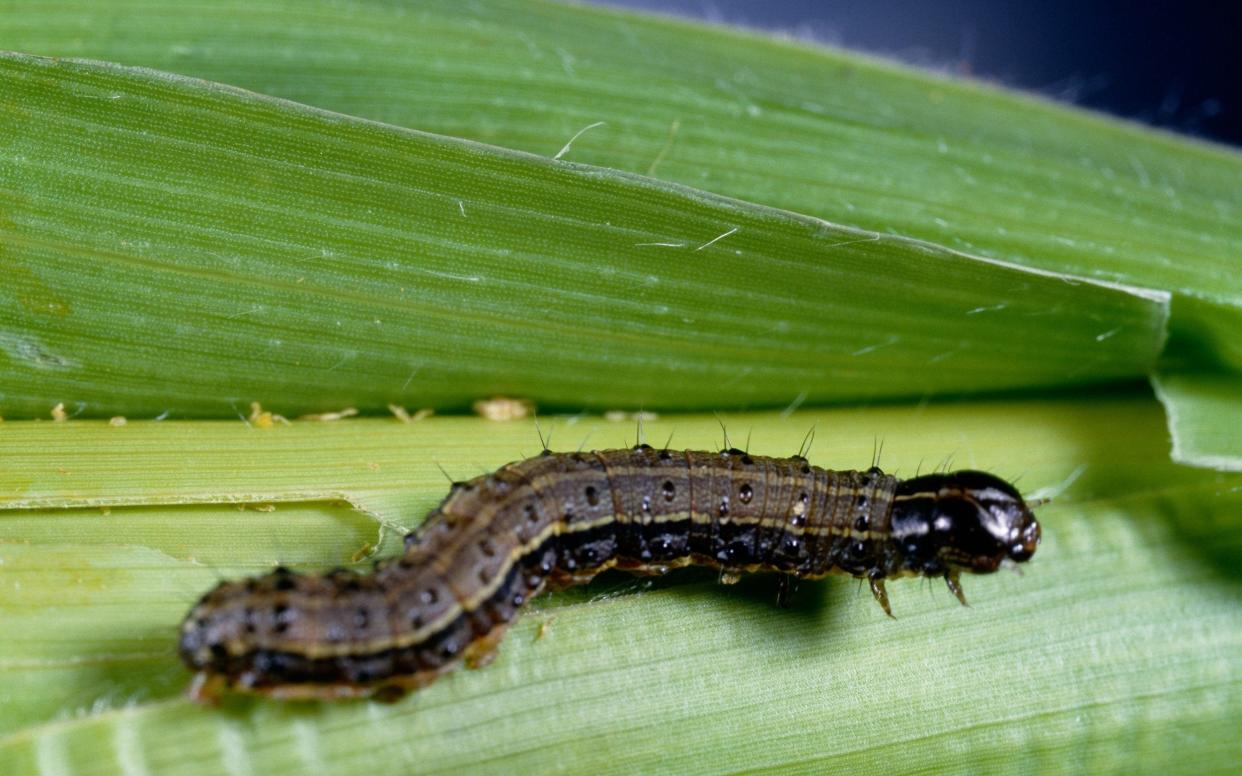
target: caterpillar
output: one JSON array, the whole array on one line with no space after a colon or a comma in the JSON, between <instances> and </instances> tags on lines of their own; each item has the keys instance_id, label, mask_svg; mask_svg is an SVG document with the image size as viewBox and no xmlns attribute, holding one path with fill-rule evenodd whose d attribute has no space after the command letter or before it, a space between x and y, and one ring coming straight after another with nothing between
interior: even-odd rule
<instances>
[{"instance_id":1,"label":"caterpillar","mask_svg":"<svg viewBox=\"0 0 1242 776\"><path fill-rule=\"evenodd\" d=\"M718 452L658 450L643 444L634 448L572 453L543 453L466 482L454 483L447 497L406 540L403 555L377 564L372 574L336 569L324 574L297 574L281 567L263 576L221 583L201 598L180 629L179 655L196 675L189 694L199 701L215 702L223 692L255 693L278 698L374 697L389 701L426 685L461 662L477 668L491 661L503 634L527 602L542 591L585 583L609 567L649 575L692 564L719 568L722 583L735 583L744 572L781 573L783 600L791 579L819 579L834 573L866 579L879 605L892 617L884 581L905 576L943 577L953 595L966 604L959 579L962 572L985 573L1032 558L1040 538L1040 524L1015 487L994 475L970 470L924 475L903 481L874 467L864 471L834 471L811 465L804 457L764 457L733 448Z\"/></svg>"}]
</instances>

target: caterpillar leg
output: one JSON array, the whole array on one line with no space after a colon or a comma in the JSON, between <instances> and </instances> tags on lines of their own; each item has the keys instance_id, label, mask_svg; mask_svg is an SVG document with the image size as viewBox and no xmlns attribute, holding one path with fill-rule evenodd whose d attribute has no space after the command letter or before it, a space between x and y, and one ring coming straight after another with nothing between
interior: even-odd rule
<instances>
[{"instance_id":1,"label":"caterpillar leg","mask_svg":"<svg viewBox=\"0 0 1242 776\"><path fill-rule=\"evenodd\" d=\"M595 577L598 572L593 570L583 573L572 573L559 569L555 569L547 579L546 584L547 589L554 591L564 590L570 587L586 585Z\"/></svg>"},{"instance_id":2,"label":"caterpillar leg","mask_svg":"<svg viewBox=\"0 0 1242 776\"><path fill-rule=\"evenodd\" d=\"M647 563L643 563L636 561L623 561L619 560L614 567L627 573L637 576L660 576L666 574L669 570L669 566Z\"/></svg>"},{"instance_id":3,"label":"caterpillar leg","mask_svg":"<svg viewBox=\"0 0 1242 776\"><path fill-rule=\"evenodd\" d=\"M958 572L954 571L945 572L945 578L948 588L960 602L963 606L969 606L961 586Z\"/></svg>"},{"instance_id":4,"label":"caterpillar leg","mask_svg":"<svg viewBox=\"0 0 1242 776\"><path fill-rule=\"evenodd\" d=\"M200 704L212 706L219 705L223 692L227 687L227 681L223 675L217 674L210 674L204 671L195 672L192 682L186 691L187 696L193 701Z\"/></svg>"},{"instance_id":5,"label":"caterpillar leg","mask_svg":"<svg viewBox=\"0 0 1242 776\"><path fill-rule=\"evenodd\" d=\"M792 595L796 589L797 583L796 577L787 574L783 574L779 576L777 584L777 606L782 609L790 607Z\"/></svg>"},{"instance_id":6,"label":"caterpillar leg","mask_svg":"<svg viewBox=\"0 0 1242 776\"><path fill-rule=\"evenodd\" d=\"M896 619L892 613L887 594L882 577L870 577L869 580L871 592L888 617Z\"/></svg>"},{"instance_id":7,"label":"caterpillar leg","mask_svg":"<svg viewBox=\"0 0 1242 776\"><path fill-rule=\"evenodd\" d=\"M488 633L470 643L466 649L463 656L466 666L471 669L483 668L491 663L495 658L498 652L498 647L508 627L508 622L493 627Z\"/></svg>"}]
</instances>

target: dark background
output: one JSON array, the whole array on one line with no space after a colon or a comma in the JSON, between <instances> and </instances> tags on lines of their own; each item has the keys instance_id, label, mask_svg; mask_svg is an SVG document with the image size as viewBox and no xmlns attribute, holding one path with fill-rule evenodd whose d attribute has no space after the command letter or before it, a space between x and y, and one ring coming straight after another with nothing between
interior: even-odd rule
<instances>
[{"instance_id":1,"label":"dark background","mask_svg":"<svg viewBox=\"0 0 1242 776\"><path fill-rule=\"evenodd\" d=\"M1172 130L1242 146L1242 0L1210 2L1106 2L1049 0L1014 3L983 0L630 0L594 0L603 4L645 9L739 25L778 30L802 38L857 49L927 67L966 74Z\"/></svg>"}]
</instances>

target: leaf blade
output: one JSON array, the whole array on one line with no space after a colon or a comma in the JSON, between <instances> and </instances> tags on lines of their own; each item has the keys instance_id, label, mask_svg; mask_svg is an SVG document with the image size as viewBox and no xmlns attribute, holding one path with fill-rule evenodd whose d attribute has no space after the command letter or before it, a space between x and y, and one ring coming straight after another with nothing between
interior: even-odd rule
<instances>
[{"instance_id":1,"label":"leaf blade","mask_svg":"<svg viewBox=\"0 0 1242 776\"><path fill-rule=\"evenodd\" d=\"M29 51L111 59L209 77L351 114L551 155L578 130L601 120L609 125L580 139L569 158L649 175L870 230L919 238L969 253L1064 273L1172 292L1177 296L1166 373L1240 372L1232 333L1242 312L1242 282L1233 268L1242 250L1241 156L1232 151L959 79L951 79L844 52L720 28L586 7L497 0L462 9L456 2L427 2L415 9L383 3L238 3L189 8L163 0L130 0L124 3L13 3L0 28ZM1235 462L1242 453L1236 446L1221 453Z\"/></svg>"},{"instance_id":2,"label":"leaf blade","mask_svg":"<svg viewBox=\"0 0 1242 776\"><path fill-rule=\"evenodd\" d=\"M1242 284L1229 270L1242 248L1237 182L1242 160L1236 152L963 79L952 79L864 56L727 28L598 8L521 0L492 0L467 9L453 2L427 2L414 9L375 1L352 4L241 1L187 9L167 0L130 0L104 7L80 0L53 7L17 1L1 23L26 51L114 60L196 75L354 115L551 156L581 128L601 119L610 124L580 138L570 159L666 179L872 231L897 233L968 252L1081 276L1238 302Z\"/></svg>"},{"instance_id":3,"label":"leaf blade","mask_svg":"<svg viewBox=\"0 0 1242 776\"><path fill-rule=\"evenodd\" d=\"M557 408L782 406L798 399L821 402L1096 383L1145 376L1162 344L1168 295L1119 289L982 262L924 243L857 231L648 179L372 124L176 76L113 66L10 55L0 60L13 127L0 177L7 199L3 262L16 271L7 296L0 343L10 365L3 388L9 415L42 416L52 397L85 414L228 416L255 399L290 415L351 405L374 413L392 402L457 409L491 393L525 396Z\"/></svg>"},{"instance_id":4,"label":"leaf blade","mask_svg":"<svg viewBox=\"0 0 1242 776\"><path fill-rule=\"evenodd\" d=\"M34 547L0 542L9 581L20 578L30 608L18 619L11 587L0 601L12 626L0 634L7 729L0 739L0 762L14 766L42 756L76 767L118 770L121 739L151 770L212 771L241 761L267 773L318 766L384 772L564 767L618 772L670 764L700 773L730 768L806 768L845 772L884 766L903 771L997 765L1018 749L1037 767L1073 758L1111 770L1158 763L1217 768L1237 758L1238 680L1242 630L1234 553L1241 546L1238 477L1174 466L1165 457L1160 411L1148 396L1116 396L1109 402L1078 400L978 403L731 416L729 425L753 426L757 453L794 449L812 421L821 431L812 460L828 466L866 466L876 432L885 436L886 466L905 473L958 447L958 464L1021 472L1024 490L1065 490L1040 512L1046 539L1027 574L969 578L972 609L962 609L943 590L929 600L914 582L892 585L898 621L889 621L849 579L804 586L792 612L772 607L772 588L759 577L722 590L711 575L684 574L648 589L618 578L539 602L504 642L499 660L486 670L456 672L398 705L334 704L305 708L275 703L241 704L222 710L196 708L174 696L186 676L170 654L91 670L83 658L148 650L171 641L176 617L216 576L186 557L143 548L160 535L151 515L114 508L115 529L87 541L72 531ZM341 492L411 489L414 500L380 509L379 517L406 522L444 495L434 458L449 469L495 466L535 445L532 425L449 418L407 426L372 419L252 430L239 423L135 423L120 429L93 422L5 424L9 449L55 451L22 471L0 471L0 492L30 480L53 482L58 464L70 473L44 495L84 504L106 491L132 454L129 492L142 495L137 473L154 460L194 461L173 484L191 494L197 482L214 477L219 494L253 493L266 472L274 499L287 490L309 491L331 470ZM257 550L244 548L236 528L260 516L298 536L299 513L278 502L276 513L240 512L224 504L196 542L234 548L239 570L281 547L279 535ZM329 532L283 546L311 567L333 564L359 540L345 524L334 539ZM627 423L555 421L561 445L618 443L633 434ZM715 417L679 416L648 424L653 436L672 428L687 447L712 447L720 436ZM34 679L18 684L14 666L60 632L62 653ZM54 605L85 567L104 581ZM67 720L56 719L100 697L104 708ZM108 439L117 455L101 458L93 452ZM44 521L67 517L62 510L43 508ZM158 471L147 486L158 494L165 486ZM691 743L670 752L670 736Z\"/></svg>"}]
</instances>

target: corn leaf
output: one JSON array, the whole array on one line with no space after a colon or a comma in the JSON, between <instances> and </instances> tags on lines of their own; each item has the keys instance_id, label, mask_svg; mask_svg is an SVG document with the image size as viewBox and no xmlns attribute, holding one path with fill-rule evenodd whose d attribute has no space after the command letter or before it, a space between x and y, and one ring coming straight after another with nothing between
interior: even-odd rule
<instances>
[{"instance_id":1,"label":"corn leaf","mask_svg":"<svg viewBox=\"0 0 1242 776\"><path fill-rule=\"evenodd\" d=\"M447 0L417 3L314 0L235 0L190 6L169 0L35 2L11 0L1 22L8 47L43 54L104 59L198 76L352 115L551 156L575 133L596 121L607 122L578 139L568 159L644 174L873 231L903 234L967 252L1043 267L1047 270L1236 301L1242 300L1242 279L1230 270L1242 249L1242 158L1237 153L961 80L953 80L859 56L729 29L537 0L488 0L467 6Z\"/></svg>"},{"instance_id":2,"label":"corn leaf","mask_svg":"<svg viewBox=\"0 0 1242 776\"><path fill-rule=\"evenodd\" d=\"M158 68L175 74L17 54L0 57L0 416L0 678L0 773L104 773L810 771L815 772L1053 770L1229 772L1240 758L1242 622L1237 559L1242 551L1242 476L1170 463L1163 404L1177 462L1230 470L1242 458L1240 372L1239 155L1021 97L848 54L728 30L536 1L226 0L216 3L0 0L0 48ZM686 569L652 583L618 575L536 600L487 670L456 672L399 704L287 704L236 699L211 710L189 704L173 649L178 618L215 580L289 564L310 570L386 557L456 479L539 451L533 426L462 418L342 420L140 421L137 416L246 416L252 401L286 414L397 403L457 410L490 393L526 396L560 409L786 407L785 413L725 413L727 429L758 453L789 454L816 427L815 464L863 468L882 445L881 465L902 475L942 466L989 468L1054 501L1039 510L1046 540L1025 574L968 578L969 609L913 580L891 585L898 620L889 621L851 579L803 585L792 611L775 609L773 581L759 577L723 589L712 574ZM1086 386L1153 374L1156 392L937 403L937 395ZM543 416L557 449L632 445L634 424ZM721 444L716 417L668 414L644 426L650 442L711 449ZM793 411L801 404L905 397L919 403Z\"/></svg>"},{"instance_id":3,"label":"corn leaf","mask_svg":"<svg viewBox=\"0 0 1242 776\"><path fill-rule=\"evenodd\" d=\"M1197 374L1178 373L1165 376L1155 382L1155 388L1168 413L1169 432L1172 439L1172 459L1181 463L1233 471L1242 470L1242 459L1235 452L1242 449L1242 423L1238 423L1238 411L1242 404L1242 381L1232 374Z\"/></svg>"},{"instance_id":4,"label":"corn leaf","mask_svg":"<svg viewBox=\"0 0 1242 776\"><path fill-rule=\"evenodd\" d=\"M719 408L882 397L910 397L1103 382L1146 375L1162 345L1168 298L984 262L920 242L849 229L640 177L357 120L182 77L105 65L11 55L0 59L1 105L7 127L0 167L2 260L11 280L0 291L0 353L7 357L2 399L10 416L43 416L59 402L72 414L232 416L255 400L289 415L348 406L378 412L391 402L457 410L493 392L534 398L546 408Z\"/></svg>"},{"instance_id":5,"label":"corn leaf","mask_svg":"<svg viewBox=\"0 0 1242 776\"><path fill-rule=\"evenodd\" d=\"M1234 729L1242 715L1242 620L1235 558L1242 547L1242 475L1224 475L1168 464L1160 408L1148 397L1122 395L1100 400L1005 402L725 416L730 432L750 431L755 452L789 453L816 424L815 463L840 467L866 466L879 435L884 465L905 475L945 463L988 467L1017 478L1027 492L1056 494L1040 512L1046 540L1026 573L969 578L970 609L961 608L945 590L911 581L891 585L898 620L889 620L852 579L803 584L793 611L775 608L772 581L757 576L736 587L719 587L712 575L686 570L653 585L610 574L586 588L537 599L487 670L456 672L401 703L285 704L237 700L217 709L196 707L179 695L189 677L172 654L176 623L195 597L219 577L259 570L278 560L313 569L396 548L399 533L381 526L412 526L446 491L439 466L463 478L538 449L532 425L471 420L303 422L263 429L236 422L8 423L2 429L8 460L0 473L4 628L0 638L0 766L6 772L458 772L802 769L820 772L989 770L1015 761L1036 770L1071 762L1102 770L1224 770L1242 754ZM543 421L559 447L632 444L633 424L569 418ZM645 425L651 440L674 432L680 445L711 448L721 443L715 417L681 416Z\"/></svg>"},{"instance_id":6,"label":"corn leaf","mask_svg":"<svg viewBox=\"0 0 1242 776\"><path fill-rule=\"evenodd\" d=\"M39 53L100 58L196 75L359 116L550 155L584 127L606 122L580 138L568 158L648 175L869 230L918 238L966 252L1080 277L1091 277L1176 294L1172 348L1163 375L1221 369L1242 383L1235 333L1242 314L1242 278L1232 269L1242 251L1242 158L1235 152L1158 133L1037 100L819 47L763 38L740 31L535 0L488 0L467 6L447 0L418 3L275 0L190 5L164 0L47 3L12 0L0 16L0 31L12 47ZM1174 422L1199 414L1193 394L1161 392ZM1206 401L1233 426L1242 426L1242 408ZM1221 460L1242 466L1242 448L1230 447ZM1195 429L1174 429L1177 436L1192 437Z\"/></svg>"}]
</instances>

